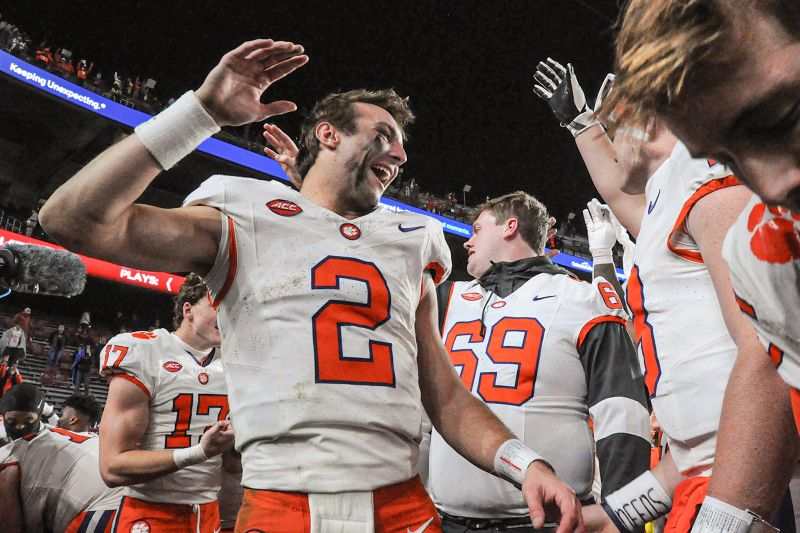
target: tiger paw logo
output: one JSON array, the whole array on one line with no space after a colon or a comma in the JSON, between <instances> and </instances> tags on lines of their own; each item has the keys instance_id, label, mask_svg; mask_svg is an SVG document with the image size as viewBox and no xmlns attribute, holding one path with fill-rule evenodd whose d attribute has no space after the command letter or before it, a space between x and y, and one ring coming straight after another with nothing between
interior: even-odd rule
<instances>
[{"instance_id":1,"label":"tiger paw logo","mask_svg":"<svg viewBox=\"0 0 800 533\"><path fill-rule=\"evenodd\" d=\"M130 533L150 533L151 529L148 522L143 520L140 520L133 523L130 529Z\"/></svg>"},{"instance_id":2,"label":"tiger paw logo","mask_svg":"<svg viewBox=\"0 0 800 533\"><path fill-rule=\"evenodd\" d=\"M135 338L145 340L149 340L157 338L157 334L151 331L140 331L138 332L131 333L131 336Z\"/></svg>"},{"instance_id":3,"label":"tiger paw logo","mask_svg":"<svg viewBox=\"0 0 800 533\"><path fill-rule=\"evenodd\" d=\"M209 380L209 376L205 373L200 373L198 376L198 380L202 385L206 385L207 384Z\"/></svg>"},{"instance_id":4,"label":"tiger paw logo","mask_svg":"<svg viewBox=\"0 0 800 533\"><path fill-rule=\"evenodd\" d=\"M747 228L752 234L750 241L750 248L755 257L765 262L781 264L800 259L800 214L792 213L788 208L769 206L759 202L753 208L748 218ZM767 212L774 216L763 219Z\"/></svg>"}]
</instances>

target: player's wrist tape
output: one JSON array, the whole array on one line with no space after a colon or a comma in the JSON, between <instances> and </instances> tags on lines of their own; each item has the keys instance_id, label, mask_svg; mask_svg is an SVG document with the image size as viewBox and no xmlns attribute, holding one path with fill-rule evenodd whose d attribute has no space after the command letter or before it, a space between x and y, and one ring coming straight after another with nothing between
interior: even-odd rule
<instances>
[{"instance_id":1,"label":"player's wrist tape","mask_svg":"<svg viewBox=\"0 0 800 533\"><path fill-rule=\"evenodd\" d=\"M208 457L200 444L198 444L193 446L185 448L177 449L173 451L173 460L179 469L206 461Z\"/></svg>"},{"instance_id":2,"label":"player's wrist tape","mask_svg":"<svg viewBox=\"0 0 800 533\"><path fill-rule=\"evenodd\" d=\"M710 496L706 496L693 526L692 533L776 533L780 531L755 514L750 511L743 510Z\"/></svg>"},{"instance_id":3,"label":"player's wrist tape","mask_svg":"<svg viewBox=\"0 0 800 533\"><path fill-rule=\"evenodd\" d=\"M523 484L525 473L529 465L534 461L538 460L543 461L549 468L550 466L542 457L526 446L519 439L510 439L502 444L497 451L494 460L494 470L497 475L519 486Z\"/></svg>"},{"instance_id":4,"label":"player's wrist tape","mask_svg":"<svg viewBox=\"0 0 800 533\"><path fill-rule=\"evenodd\" d=\"M672 506L672 500L651 472L647 471L623 487L606 497L601 505L617 528L623 532L627 531L632 532L640 529L647 523L667 514Z\"/></svg>"},{"instance_id":5,"label":"player's wrist tape","mask_svg":"<svg viewBox=\"0 0 800 533\"><path fill-rule=\"evenodd\" d=\"M139 139L164 170L169 169L182 159L188 155L204 141L212 135L220 131L220 127L207 112L193 91L188 91L169 107L149 120L137 126L134 131Z\"/></svg>"},{"instance_id":6,"label":"player's wrist tape","mask_svg":"<svg viewBox=\"0 0 800 533\"><path fill-rule=\"evenodd\" d=\"M613 254L611 249L607 248L590 248L590 252L592 256L593 263L597 265L602 264L613 264Z\"/></svg>"},{"instance_id":7,"label":"player's wrist tape","mask_svg":"<svg viewBox=\"0 0 800 533\"><path fill-rule=\"evenodd\" d=\"M569 123L561 123L565 127L571 132L574 138L576 137L595 124L601 124L592 110L587 107L584 111L577 116Z\"/></svg>"}]
</instances>

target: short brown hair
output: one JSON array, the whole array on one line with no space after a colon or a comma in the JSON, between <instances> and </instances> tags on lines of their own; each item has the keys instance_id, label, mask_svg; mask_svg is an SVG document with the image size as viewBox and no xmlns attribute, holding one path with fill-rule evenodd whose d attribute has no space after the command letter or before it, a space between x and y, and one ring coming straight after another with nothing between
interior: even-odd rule
<instances>
[{"instance_id":1,"label":"short brown hair","mask_svg":"<svg viewBox=\"0 0 800 533\"><path fill-rule=\"evenodd\" d=\"M179 290L178 294L173 299L174 303L173 318L173 325L176 330L179 328L183 320L183 309L185 302L194 305L202 298L207 297L208 291L207 287L201 278L197 274L191 273L184 278L184 283Z\"/></svg>"},{"instance_id":2,"label":"short brown hair","mask_svg":"<svg viewBox=\"0 0 800 533\"><path fill-rule=\"evenodd\" d=\"M341 93L333 93L324 97L316 103L301 125L301 132L297 162L297 169L300 175L304 177L315 161L319 151L319 143L315 133L317 125L321 122L328 122L338 129L348 134L354 133L356 128L355 122L357 117L356 110L353 104L358 103L365 103L375 105L384 109L392 116L403 132L403 138L406 138L405 129L407 125L414 122L415 116L409 106L409 97L402 98L392 89L385 89L374 91L359 89Z\"/></svg>"},{"instance_id":3,"label":"short brown hair","mask_svg":"<svg viewBox=\"0 0 800 533\"><path fill-rule=\"evenodd\" d=\"M649 118L680 103L685 86L705 72L729 65L734 59L735 45L742 24L747 22L748 14L762 13L773 18L792 35L800 35L800 3L795 0L663 0L656 2L649 0L630 0L622 12L616 44L615 70L616 74L613 90L603 102L598 115L610 124L628 124L635 127L644 127Z\"/></svg>"},{"instance_id":4,"label":"short brown hair","mask_svg":"<svg viewBox=\"0 0 800 533\"><path fill-rule=\"evenodd\" d=\"M472 219L473 224L483 211L491 211L495 218L498 225L503 223L512 217L517 217L520 236L537 254L543 254L548 229L547 222L550 217L546 207L541 202L531 195L522 191L518 191L491 199L481 205L474 213Z\"/></svg>"}]
</instances>

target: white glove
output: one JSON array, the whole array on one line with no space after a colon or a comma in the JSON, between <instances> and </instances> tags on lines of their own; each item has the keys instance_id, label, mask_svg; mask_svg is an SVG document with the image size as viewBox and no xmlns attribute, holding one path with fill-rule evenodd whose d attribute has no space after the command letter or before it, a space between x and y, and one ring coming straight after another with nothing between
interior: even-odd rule
<instances>
[{"instance_id":1,"label":"white glove","mask_svg":"<svg viewBox=\"0 0 800 533\"><path fill-rule=\"evenodd\" d=\"M599 123L592 109L588 107L585 95L574 73L572 65L568 63L566 68L551 58L548 58L544 61L538 63L535 75L534 92L547 103L562 126L567 128L575 137L593 125Z\"/></svg>"},{"instance_id":2,"label":"white glove","mask_svg":"<svg viewBox=\"0 0 800 533\"><path fill-rule=\"evenodd\" d=\"M613 264L612 248L617 243L617 234L612 221L612 216L610 208L606 205L601 203L596 199L592 199L587 205L587 209L582 210L587 229L590 250L594 264Z\"/></svg>"}]
</instances>

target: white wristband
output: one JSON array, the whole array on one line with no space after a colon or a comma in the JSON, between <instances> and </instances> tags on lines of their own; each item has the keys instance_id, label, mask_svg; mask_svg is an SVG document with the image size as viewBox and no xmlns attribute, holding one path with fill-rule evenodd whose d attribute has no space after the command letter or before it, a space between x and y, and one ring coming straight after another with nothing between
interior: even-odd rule
<instances>
[{"instance_id":1,"label":"white wristband","mask_svg":"<svg viewBox=\"0 0 800 533\"><path fill-rule=\"evenodd\" d=\"M182 159L191 153L195 148L212 135L220 131L220 127L207 112L193 91L188 91L170 106L160 113L147 121L137 126L134 131L141 142L159 163L164 170L169 169Z\"/></svg>"},{"instance_id":2,"label":"white wristband","mask_svg":"<svg viewBox=\"0 0 800 533\"><path fill-rule=\"evenodd\" d=\"M592 256L593 263L597 265L604 264L613 264L613 255L611 249L595 249L589 248Z\"/></svg>"},{"instance_id":3,"label":"white wristband","mask_svg":"<svg viewBox=\"0 0 800 533\"><path fill-rule=\"evenodd\" d=\"M777 532L778 530L750 511L743 510L710 496L706 496L692 528L692 533L739 533L773 531Z\"/></svg>"},{"instance_id":4,"label":"white wristband","mask_svg":"<svg viewBox=\"0 0 800 533\"><path fill-rule=\"evenodd\" d=\"M497 475L519 486L523 483L526 470L533 461L540 460L546 463L542 457L523 444L519 439L512 439L503 443L497 450L494 460L494 470Z\"/></svg>"},{"instance_id":5,"label":"white wristband","mask_svg":"<svg viewBox=\"0 0 800 533\"><path fill-rule=\"evenodd\" d=\"M620 531L635 531L647 523L667 514L672 506L672 499L664 490L651 471L647 471L623 487L606 497L602 503L603 508Z\"/></svg>"},{"instance_id":6,"label":"white wristband","mask_svg":"<svg viewBox=\"0 0 800 533\"><path fill-rule=\"evenodd\" d=\"M193 446L185 448L177 449L173 451L173 460L179 469L192 465L201 463L207 460L208 457L200 444L198 444Z\"/></svg>"}]
</instances>

